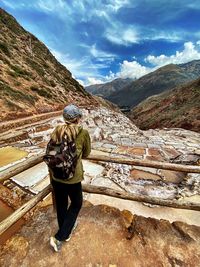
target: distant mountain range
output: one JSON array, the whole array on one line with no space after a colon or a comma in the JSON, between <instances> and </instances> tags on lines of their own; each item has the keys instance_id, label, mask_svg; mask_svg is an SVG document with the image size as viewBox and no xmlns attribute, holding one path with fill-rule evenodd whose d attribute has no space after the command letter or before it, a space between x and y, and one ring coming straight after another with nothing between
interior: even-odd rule
<instances>
[{"instance_id":1,"label":"distant mountain range","mask_svg":"<svg viewBox=\"0 0 200 267\"><path fill-rule=\"evenodd\" d=\"M171 90L166 91L161 94L149 97L133 109L130 113L130 117L133 122L140 128L146 130L146 129L167 127L168 128L175 127L187 129L196 131L200 133L200 77L199 79L177 87ZM185 66L188 67L189 63Z\"/></svg>"},{"instance_id":2,"label":"distant mountain range","mask_svg":"<svg viewBox=\"0 0 200 267\"><path fill-rule=\"evenodd\" d=\"M128 106L132 108L150 96L161 93L165 91L173 88L177 86L177 85L181 85L194 80L200 77L200 60L196 60L183 64L175 65L177 64L170 64L160 68L136 80L128 79L130 78L124 79L118 78L108 83L100 84L96 84L85 87L86 90L91 93L102 97L120 106Z\"/></svg>"},{"instance_id":3,"label":"distant mountain range","mask_svg":"<svg viewBox=\"0 0 200 267\"><path fill-rule=\"evenodd\" d=\"M64 66L60 64L50 52L47 47L34 36L22 28L12 16L7 13L2 9L0 9L0 27L1 31L0 38L0 104L1 106L0 121L23 117L34 114L58 110L62 109L67 104L73 101L79 105L85 105L98 104L94 97L89 94L75 79L73 79L71 74Z\"/></svg>"},{"instance_id":4,"label":"distant mountain range","mask_svg":"<svg viewBox=\"0 0 200 267\"><path fill-rule=\"evenodd\" d=\"M94 95L97 95L102 97L106 99L112 94L113 94L119 91L124 88L124 87L129 85L133 80L129 78L125 79L118 78L110 82L102 84L96 84L88 86L85 87L86 91Z\"/></svg>"},{"instance_id":5,"label":"distant mountain range","mask_svg":"<svg viewBox=\"0 0 200 267\"><path fill-rule=\"evenodd\" d=\"M129 80L117 79L111 82L99 85L93 85L85 88L93 94L98 94L121 107L126 108L133 108L128 115L137 126L143 129L166 127L180 127L191 130L200 131L200 60L195 60L187 63L178 65L170 64L160 68L134 81Z\"/></svg>"},{"instance_id":6,"label":"distant mountain range","mask_svg":"<svg viewBox=\"0 0 200 267\"><path fill-rule=\"evenodd\" d=\"M126 86L119 90L117 90L107 97L108 100L120 106L125 106L134 107L142 101L150 96L160 93L173 88L179 85L181 85L200 77L200 60L197 60L181 65L170 64L160 68L155 71L148 74L132 82Z\"/></svg>"}]
</instances>

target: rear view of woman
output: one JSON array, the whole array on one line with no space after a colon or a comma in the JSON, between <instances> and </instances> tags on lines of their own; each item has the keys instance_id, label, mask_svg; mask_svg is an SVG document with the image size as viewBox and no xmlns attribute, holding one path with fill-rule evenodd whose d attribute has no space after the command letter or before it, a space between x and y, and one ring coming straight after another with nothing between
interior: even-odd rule
<instances>
[{"instance_id":1,"label":"rear view of woman","mask_svg":"<svg viewBox=\"0 0 200 267\"><path fill-rule=\"evenodd\" d=\"M76 162L73 171L68 179L63 179L59 174L55 174L51 168L49 168L50 176L55 198L58 224L59 228L56 234L50 238L50 244L57 253L60 250L64 241L69 241L71 235L77 224L76 220L82 205L83 200L82 191L81 181L84 179L83 174L83 168L81 159L86 158L89 154L91 150L91 146L90 137L88 131L84 129L79 125L82 113L78 107L74 105L70 104L64 108L63 115L65 122L65 124L57 126L51 135L51 141L59 147L63 143L63 139L74 142L76 151ZM68 207L68 197L70 200L70 204ZM69 163L65 162L65 166ZM68 144L67 142L64 144Z\"/></svg>"}]
</instances>

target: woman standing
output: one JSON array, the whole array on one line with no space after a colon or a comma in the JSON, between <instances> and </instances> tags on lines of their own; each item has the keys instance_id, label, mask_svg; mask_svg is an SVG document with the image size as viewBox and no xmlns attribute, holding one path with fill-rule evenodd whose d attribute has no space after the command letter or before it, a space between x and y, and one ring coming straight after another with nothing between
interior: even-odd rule
<instances>
[{"instance_id":1,"label":"woman standing","mask_svg":"<svg viewBox=\"0 0 200 267\"><path fill-rule=\"evenodd\" d=\"M63 115L65 121L65 125L60 125L56 127L51 135L51 140L57 144L61 143L63 137L68 138L75 141L76 149L77 160L75 168L74 173L70 179L65 180L57 178L53 175L53 172L49 169L51 181L53 188L55 198L58 224L59 228L56 234L50 238L50 244L57 253L61 248L63 241L69 241L71 235L77 224L76 221L77 217L82 206L83 199L81 181L84 179L83 174L83 167L81 159L86 158L89 154L91 150L91 144L90 137L88 131L82 128L79 124L82 114L80 110L77 106L70 104L64 108ZM68 208L68 196L71 202Z\"/></svg>"}]
</instances>

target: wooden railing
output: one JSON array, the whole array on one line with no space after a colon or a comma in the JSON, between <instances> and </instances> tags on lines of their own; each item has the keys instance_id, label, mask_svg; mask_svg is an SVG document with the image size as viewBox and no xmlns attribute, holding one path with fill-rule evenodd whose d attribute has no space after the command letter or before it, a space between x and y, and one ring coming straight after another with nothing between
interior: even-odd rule
<instances>
[{"instance_id":1,"label":"wooden railing","mask_svg":"<svg viewBox=\"0 0 200 267\"><path fill-rule=\"evenodd\" d=\"M95 194L101 194L113 197L129 200L149 203L151 204L164 206L181 209L186 209L200 211L200 203L187 202L182 200L164 200L159 198L139 195L134 194L126 192L114 190L106 187L100 187L88 184L82 184L83 192ZM191 173L200 173L200 166L195 166L176 164L161 162L145 160L141 160L128 158L122 158L110 156L95 155L91 155L86 159L94 161L108 162L138 166L143 166L147 167L177 171ZM22 217L40 201L46 197L51 191L51 187L49 184L44 190L35 196L21 207L14 212L8 217L0 223L0 235L4 232L13 224ZM43 154L41 154L36 156L32 157L25 161L9 168L1 172L0 183L4 181L43 161Z\"/></svg>"}]
</instances>

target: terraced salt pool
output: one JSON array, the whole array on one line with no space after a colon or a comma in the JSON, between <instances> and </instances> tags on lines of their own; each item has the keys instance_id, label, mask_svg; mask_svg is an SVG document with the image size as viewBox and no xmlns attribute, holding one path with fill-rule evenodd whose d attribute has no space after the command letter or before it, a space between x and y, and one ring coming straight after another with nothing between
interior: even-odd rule
<instances>
[{"instance_id":1,"label":"terraced salt pool","mask_svg":"<svg viewBox=\"0 0 200 267\"><path fill-rule=\"evenodd\" d=\"M4 147L0 148L0 167L5 166L11 163L13 163L24 158L28 155L28 152L20 149L18 148L13 147L9 146Z\"/></svg>"}]
</instances>

